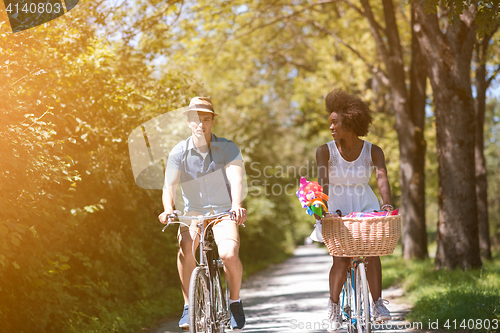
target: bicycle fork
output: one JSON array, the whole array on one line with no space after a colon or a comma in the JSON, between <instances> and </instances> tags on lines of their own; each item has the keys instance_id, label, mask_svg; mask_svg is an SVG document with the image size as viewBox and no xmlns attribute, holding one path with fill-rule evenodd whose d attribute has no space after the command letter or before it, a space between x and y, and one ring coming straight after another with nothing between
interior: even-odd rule
<instances>
[{"instance_id":1,"label":"bicycle fork","mask_svg":"<svg viewBox=\"0 0 500 333\"><path fill-rule=\"evenodd\" d=\"M358 270L359 266L357 260L352 259L350 265L348 269L346 282L342 292L342 299L341 310L343 315L346 319L348 327L348 331L353 331L356 326L357 328L358 320L357 313L358 307L361 307L361 304L357 304L357 299L356 295L360 295L361 291L359 274ZM370 311L370 309L361 309L364 311Z\"/></svg>"}]
</instances>

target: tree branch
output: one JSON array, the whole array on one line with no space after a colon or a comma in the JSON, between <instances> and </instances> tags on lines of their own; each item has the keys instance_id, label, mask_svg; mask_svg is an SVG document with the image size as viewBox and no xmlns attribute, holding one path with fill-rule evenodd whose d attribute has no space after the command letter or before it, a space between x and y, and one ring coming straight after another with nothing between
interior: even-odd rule
<instances>
[{"instance_id":1,"label":"tree branch","mask_svg":"<svg viewBox=\"0 0 500 333\"><path fill-rule=\"evenodd\" d=\"M116 2L111 6L107 12L107 14L105 14L103 18L103 22L105 21L110 14L115 12L123 6L126 2L126 0L124 0L121 4L117 6L117 2ZM105 1L101 1L98 6L100 6Z\"/></svg>"},{"instance_id":2,"label":"tree branch","mask_svg":"<svg viewBox=\"0 0 500 333\"><path fill-rule=\"evenodd\" d=\"M266 27L277 23L284 20L288 19L316 6L331 3L338 2L342 0L323 0L309 5L301 9L302 10L295 11L288 15L281 16L269 22L259 25L240 35L235 36L234 39L237 39L248 35L254 32L255 31Z\"/></svg>"},{"instance_id":3,"label":"tree branch","mask_svg":"<svg viewBox=\"0 0 500 333\"><path fill-rule=\"evenodd\" d=\"M316 71L316 66L312 65L310 65L304 62L300 62L296 61L284 54L280 51L270 51L270 55L276 56L282 59L283 59L284 63L289 63L293 65L298 68L302 68L308 72L313 73Z\"/></svg>"},{"instance_id":4,"label":"tree branch","mask_svg":"<svg viewBox=\"0 0 500 333\"><path fill-rule=\"evenodd\" d=\"M378 51L381 56L383 60L388 59L388 52L386 46L378 29L377 28L378 24L374 16L369 3L368 0L360 0L364 8L365 15L369 23L370 29L374 38Z\"/></svg>"},{"instance_id":5,"label":"tree branch","mask_svg":"<svg viewBox=\"0 0 500 333\"><path fill-rule=\"evenodd\" d=\"M351 1L347 0L343 0L344 3L353 9L357 12L362 16L366 16L365 12L363 12L363 10L352 3Z\"/></svg>"},{"instance_id":6,"label":"tree branch","mask_svg":"<svg viewBox=\"0 0 500 333\"><path fill-rule=\"evenodd\" d=\"M146 31L150 30L153 25L157 23L158 23L158 19L166 12L168 11L171 6L176 4L176 2L174 1L168 1L166 6L161 10L157 13L152 16L147 18L150 22L149 25L142 29L140 30L142 31ZM177 22L180 17L181 16L184 3L184 1L180 2L180 7L176 16L171 24L167 25L167 27L161 30L164 31L164 32L170 30L175 23Z\"/></svg>"},{"instance_id":7,"label":"tree branch","mask_svg":"<svg viewBox=\"0 0 500 333\"><path fill-rule=\"evenodd\" d=\"M442 48L446 43L443 33L440 29L437 14L427 14L424 9L422 4L415 0L415 10L416 20L413 28L418 37L423 53L427 54L427 61L430 65L439 61L443 61Z\"/></svg>"},{"instance_id":8,"label":"tree branch","mask_svg":"<svg viewBox=\"0 0 500 333\"><path fill-rule=\"evenodd\" d=\"M336 34L334 32L330 31L324 27L316 21L309 20L308 22L324 33L331 36L338 42L343 45L354 53L357 57L361 59L369 69L372 74L380 76L381 80L385 85L389 83L386 73L378 69L371 63L361 55L361 53L348 44L341 38Z\"/></svg>"},{"instance_id":9,"label":"tree branch","mask_svg":"<svg viewBox=\"0 0 500 333\"><path fill-rule=\"evenodd\" d=\"M35 124L48 113L50 113L50 112L48 109L47 111L35 120L33 121L31 125L26 128L19 134L18 135L22 134L27 130L33 126Z\"/></svg>"},{"instance_id":10,"label":"tree branch","mask_svg":"<svg viewBox=\"0 0 500 333\"><path fill-rule=\"evenodd\" d=\"M490 40L500 27L500 24L497 24L490 33L484 36L482 42L481 41L482 50L481 59L481 63L482 63L486 64L487 50L488 49ZM486 83L485 89L488 89L492 82L500 72L500 64L490 77L486 79L485 83Z\"/></svg>"},{"instance_id":11,"label":"tree branch","mask_svg":"<svg viewBox=\"0 0 500 333\"><path fill-rule=\"evenodd\" d=\"M500 65L499 65L492 75L486 80L486 90L490 85L491 83L496 77L500 72Z\"/></svg>"},{"instance_id":12,"label":"tree branch","mask_svg":"<svg viewBox=\"0 0 500 333\"><path fill-rule=\"evenodd\" d=\"M353 4L351 1L347 0L342 0L345 4L352 8L362 16L363 16L366 18L368 18L367 14L360 8ZM377 23L379 22L374 21L375 26L378 31L384 31L384 28Z\"/></svg>"},{"instance_id":13,"label":"tree branch","mask_svg":"<svg viewBox=\"0 0 500 333\"><path fill-rule=\"evenodd\" d=\"M462 13L459 17L470 29L475 22L477 15L477 5L473 4L470 7Z\"/></svg>"},{"instance_id":14,"label":"tree branch","mask_svg":"<svg viewBox=\"0 0 500 333\"><path fill-rule=\"evenodd\" d=\"M393 84L404 86L405 84L405 76L403 54L401 46L394 8L392 0L383 0L383 5L386 28L385 30L385 34L387 38L388 52L389 57L384 59L389 75Z\"/></svg>"}]
</instances>

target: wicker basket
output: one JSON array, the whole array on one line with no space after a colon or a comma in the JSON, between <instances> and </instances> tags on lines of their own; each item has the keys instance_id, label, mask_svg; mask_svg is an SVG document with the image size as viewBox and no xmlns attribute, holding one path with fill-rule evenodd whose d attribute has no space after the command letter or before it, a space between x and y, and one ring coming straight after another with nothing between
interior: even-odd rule
<instances>
[{"instance_id":1,"label":"wicker basket","mask_svg":"<svg viewBox=\"0 0 500 333\"><path fill-rule=\"evenodd\" d=\"M331 217L323 218L322 223L322 234L324 242L332 256L346 257L363 256L380 256L392 254L399 239L401 232L401 224L400 226L401 215L394 215L394 216L363 218L349 218Z\"/></svg>"}]
</instances>

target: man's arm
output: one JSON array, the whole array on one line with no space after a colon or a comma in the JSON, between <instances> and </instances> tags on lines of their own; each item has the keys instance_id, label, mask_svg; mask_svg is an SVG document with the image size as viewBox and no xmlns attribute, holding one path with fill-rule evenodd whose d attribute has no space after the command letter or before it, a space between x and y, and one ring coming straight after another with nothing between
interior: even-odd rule
<instances>
[{"instance_id":1,"label":"man's arm","mask_svg":"<svg viewBox=\"0 0 500 333\"><path fill-rule=\"evenodd\" d=\"M161 213L158 217L161 223L167 224L167 215L172 214L174 210L173 208L175 204L175 196L181 173L180 170L174 169L168 169L167 167L165 174L165 183L163 189L162 196L162 200L164 208L164 212Z\"/></svg>"},{"instance_id":2,"label":"man's arm","mask_svg":"<svg viewBox=\"0 0 500 333\"><path fill-rule=\"evenodd\" d=\"M231 191L232 205L231 211L234 211L236 215L236 221L238 225L243 224L246 220L247 216L246 209L242 207L242 203L246 192L246 182L244 182L244 168L242 160L232 160L226 167L226 173L228 180L230 184Z\"/></svg>"}]
</instances>

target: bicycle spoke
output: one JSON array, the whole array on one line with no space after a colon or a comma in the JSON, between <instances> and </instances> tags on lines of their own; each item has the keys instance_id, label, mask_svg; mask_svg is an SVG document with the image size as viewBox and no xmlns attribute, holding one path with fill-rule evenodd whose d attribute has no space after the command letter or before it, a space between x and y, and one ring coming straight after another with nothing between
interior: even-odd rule
<instances>
[{"instance_id":1,"label":"bicycle spoke","mask_svg":"<svg viewBox=\"0 0 500 333\"><path fill-rule=\"evenodd\" d=\"M214 293L214 304L215 322L215 326L216 332L223 333L225 330L226 326L228 326L230 318L225 297L226 297L222 284L221 275L219 268L217 266L217 261L214 261L215 265L214 275L212 280Z\"/></svg>"},{"instance_id":2,"label":"bicycle spoke","mask_svg":"<svg viewBox=\"0 0 500 333\"><path fill-rule=\"evenodd\" d=\"M190 325L190 332L195 333L211 333L210 311L209 292L208 282L206 274L206 270L202 267L197 267L193 272L191 278L189 295L190 309L189 313Z\"/></svg>"}]
</instances>

